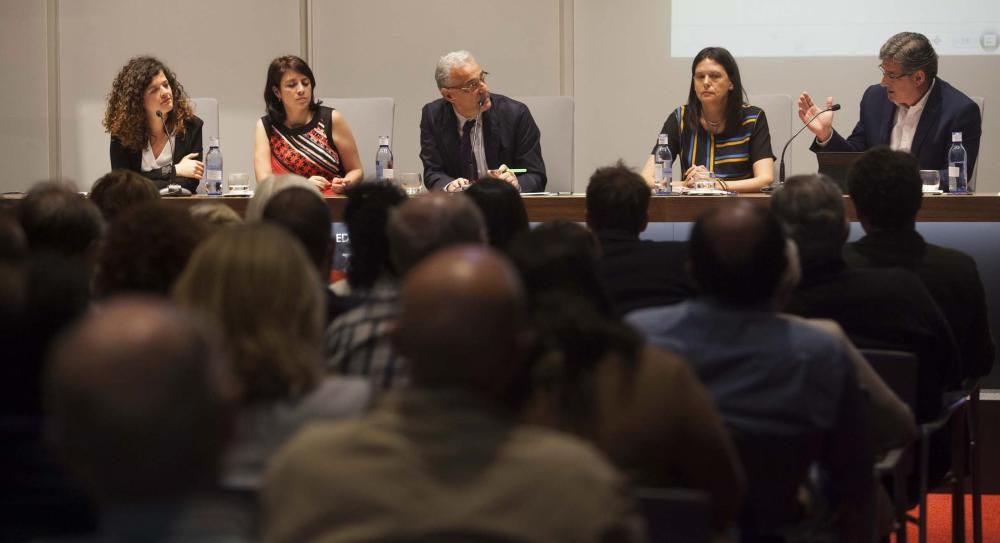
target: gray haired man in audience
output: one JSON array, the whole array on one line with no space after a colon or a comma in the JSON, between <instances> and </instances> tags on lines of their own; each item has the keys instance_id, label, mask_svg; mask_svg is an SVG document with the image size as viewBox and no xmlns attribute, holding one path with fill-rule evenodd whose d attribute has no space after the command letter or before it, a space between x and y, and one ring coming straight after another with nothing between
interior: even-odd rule
<instances>
[{"instance_id":1,"label":"gray haired man in audience","mask_svg":"<svg viewBox=\"0 0 1000 543\"><path fill-rule=\"evenodd\" d=\"M336 425L316 425L303 431L272 464L264 497L264 539L271 542L332 541L360 538L375 541L634 541L634 537L620 478L593 448L574 438L514 422L517 406L510 398L514 383L523 376L534 342L528 327L523 289L517 273L500 255L480 245L448 248L422 260L405 277L394 343L412 364L412 385L385 396L374 412L364 419Z\"/></svg>"}]
</instances>

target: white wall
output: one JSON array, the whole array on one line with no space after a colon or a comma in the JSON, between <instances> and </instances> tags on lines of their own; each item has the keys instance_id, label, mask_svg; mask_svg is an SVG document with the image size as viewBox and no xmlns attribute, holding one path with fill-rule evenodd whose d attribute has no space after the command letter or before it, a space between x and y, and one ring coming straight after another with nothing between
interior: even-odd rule
<instances>
[{"instance_id":1,"label":"white wall","mask_svg":"<svg viewBox=\"0 0 1000 543\"><path fill-rule=\"evenodd\" d=\"M255 120L264 113L263 92L268 64L277 55L300 52L299 5L298 0L174 0L168 3L128 0L64 1L58 5L59 45L60 150L63 174L85 189L110 168L106 136L101 125L107 93L117 72L132 56L146 54L157 56L173 70L189 96L216 97L220 105L220 139L227 172L252 172L252 146Z\"/></svg>"},{"instance_id":2,"label":"white wall","mask_svg":"<svg viewBox=\"0 0 1000 543\"><path fill-rule=\"evenodd\" d=\"M312 66L321 96L353 97L366 96L387 96L395 98L395 119L393 148L396 171L422 172L419 156L419 126L421 109L424 104L440 97L433 75L438 58L449 51L468 49L490 75L488 79L491 91L506 95L558 95L560 91L560 0L507 0L500 2L489 0L381 0L377 2L363 2L356 0L312 0ZM374 171L374 156L362 156L365 171Z\"/></svg>"},{"instance_id":3,"label":"white wall","mask_svg":"<svg viewBox=\"0 0 1000 543\"><path fill-rule=\"evenodd\" d=\"M0 79L0 162L3 166L3 173L0 177L0 192L18 190L36 180L46 179L49 175L48 78L47 61L46 2L37 0L3 0L0 4L0 71L3 75Z\"/></svg>"},{"instance_id":4,"label":"white wall","mask_svg":"<svg viewBox=\"0 0 1000 543\"><path fill-rule=\"evenodd\" d=\"M669 57L669 0L633 0L627 3L602 0L382 0L378 2L355 0L178 0L166 4L144 0L51 0L54 35L46 34L46 2L39 0L3 0L0 4L0 68L0 160L6 166L0 190L25 190L32 181L49 175L48 156L56 156L62 173L85 188L109 167L105 136L99 122L115 71L133 55L149 53L159 56L173 68L191 96L213 96L220 99L222 142L227 172L251 171L253 123L263 112L262 92L268 61L282 53L307 54L301 50L300 9L307 8L313 66L320 96L389 96L396 99L394 146L398 170L420 171L418 138L420 106L438 96L432 77L435 60L447 50L469 48L491 74L491 89L508 95L573 94L576 101L576 190L583 190L590 171L622 157L631 165L641 165L666 115L686 98L691 60ZM817 96L833 95L844 107L834 123L841 132L849 132L857 119L857 105L864 87L878 81L876 51L870 57L853 58L738 59L747 89L754 94L796 94L805 89ZM1000 57L943 57L940 75L968 94L986 97L986 117L979 166L980 192L1000 191L1000 153L991 152L1000 142ZM806 134L792 146L793 173L816 169ZM47 49L55 47L58 102L49 105ZM706 44L726 45L724 36L706 36ZM50 118L59 129L53 136L48 133ZM773 142L777 155L782 142ZM362 157L366 167L374 158Z\"/></svg>"},{"instance_id":5,"label":"white wall","mask_svg":"<svg viewBox=\"0 0 1000 543\"><path fill-rule=\"evenodd\" d=\"M669 56L670 0L632 0L624 10L622 4L600 0L575 0L574 19L576 89L576 154L577 190L583 189L587 173L622 156L630 165L641 166L653 145L658 131L669 112L686 100L690 79L690 59L674 59ZM835 126L842 133L849 134L857 121L860 97L866 87L879 81L877 50L869 57L831 58L784 58L780 59L738 58L744 85L751 94L787 94L795 98L804 90L817 97L833 96L844 108L836 115ZM1000 142L1000 57L950 57L941 58L939 75L969 95L986 97L986 111L978 168L978 191L996 193L1000 188L1000 154L992 152ZM789 147L793 167L789 174L816 171L815 157L809 150L810 134L804 133ZM702 45L726 45L725 36L711 35ZM779 155L784 142L772 141L775 155ZM838 39L835 34L816 39ZM802 125L796 120L792 123L796 129Z\"/></svg>"}]
</instances>

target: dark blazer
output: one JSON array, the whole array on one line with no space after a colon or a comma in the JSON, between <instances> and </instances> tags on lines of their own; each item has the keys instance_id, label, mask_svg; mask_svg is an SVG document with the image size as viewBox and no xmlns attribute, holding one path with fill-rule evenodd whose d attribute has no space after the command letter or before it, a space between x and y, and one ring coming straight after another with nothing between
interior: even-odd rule
<instances>
[{"instance_id":1,"label":"dark blazer","mask_svg":"<svg viewBox=\"0 0 1000 543\"><path fill-rule=\"evenodd\" d=\"M948 321L962 356L962 378L975 378L985 376L991 372L996 354L994 342L991 335L984 288L974 259L959 251L927 243L916 230L872 232L845 247L844 256L851 267L901 267L912 271L920 278Z\"/></svg>"},{"instance_id":2,"label":"dark blazer","mask_svg":"<svg viewBox=\"0 0 1000 543\"><path fill-rule=\"evenodd\" d=\"M919 161L921 169L945 171L947 167L947 153L950 146L952 132L962 132L964 146L968 154L967 171L971 178L978 154L981 132L981 117L979 108L969 97L938 77L921 116L914 136L910 153ZM815 152L829 152L864 151L872 147L889 144L897 106L889 100L886 90L879 85L872 85L864 93L860 107L860 118L852 133L846 140L836 130L826 146L821 147L814 141L810 149ZM941 179L948 179L945 173Z\"/></svg>"},{"instance_id":3,"label":"dark blazer","mask_svg":"<svg viewBox=\"0 0 1000 543\"><path fill-rule=\"evenodd\" d=\"M599 266L599 272L616 309L622 315L635 310L650 307L671 305L692 297L697 293L686 269L688 242L640 240L636 235L621 231L597 231L597 236L602 249L602 256Z\"/></svg>"},{"instance_id":4,"label":"dark blazer","mask_svg":"<svg viewBox=\"0 0 1000 543\"><path fill-rule=\"evenodd\" d=\"M517 176L522 192L539 192L545 189L547 179L540 146L540 132L526 105L499 94L491 94L492 107L482 114L483 126L483 142L488 169L494 169L505 163L510 168L522 168L528 171ZM424 182L428 189L441 190L455 178L462 177L459 153L460 140L456 115L452 105L442 98L426 104L423 108L420 126L421 132L421 150L420 155L424 169Z\"/></svg>"},{"instance_id":5,"label":"dark blazer","mask_svg":"<svg viewBox=\"0 0 1000 543\"><path fill-rule=\"evenodd\" d=\"M110 146L111 169L125 169L137 172L152 180L158 189L162 189L172 183L176 183L193 193L197 190L200 180L186 177L178 177L174 175L165 176L158 170L146 172L141 171L142 152L126 148L116 137L112 136ZM203 121L196 116L185 122L185 130L183 134L175 139L172 157L175 165L190 153L197 153L196 160L202 160L203 154L202 133Z\"/></svg>"}]
</instances>

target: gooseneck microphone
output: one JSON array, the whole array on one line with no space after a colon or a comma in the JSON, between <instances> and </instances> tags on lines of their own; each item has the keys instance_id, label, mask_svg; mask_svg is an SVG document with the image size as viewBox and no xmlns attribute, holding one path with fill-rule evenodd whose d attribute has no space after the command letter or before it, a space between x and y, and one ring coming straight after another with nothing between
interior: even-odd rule
<instances>
[{"instance_id":1,"label":"gooseneck microphone","mask_svg":"<svg viewBox=\"0 0 1000 543\"><path fill-rule=\"evenodd\" d=\"M826 112L837 111L841 108L840 104L834 104L827 108L817 113L804 124L786 143L783 148L781 155L779 167L779 185L785 183L785 164L784 160L787 149L792 141L804 130L808 127L808 125L820 115L826 113Z\"/></svg>"},{"instance_id":2,"label":"gooseneck microphone","mask_svg":"<svg viewBox=\"0 0 1000 543\"><path fill-rule=\"evenodd\" d=\"M172 146L171 137L170 133L167 129L162 111L157 110L155 115L159 118L162 127L167 139L167 143L170 148L171 165L170 166L171 178L174 177L174 169L173 160L174 150Z\"/></svg>"}]
</instances>

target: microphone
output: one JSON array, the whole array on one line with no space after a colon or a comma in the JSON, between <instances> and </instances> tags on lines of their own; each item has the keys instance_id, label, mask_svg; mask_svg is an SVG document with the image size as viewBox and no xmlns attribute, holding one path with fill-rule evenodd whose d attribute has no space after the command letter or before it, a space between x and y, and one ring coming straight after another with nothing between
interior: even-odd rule
<instances>
[{"instance_id":1,"label":"microphone","mask_svg":"<svg viewBox=\"0 0 1000 543\"><path fill-rule=\"evenodd\" d=\"M820 115L827 112L837 111L841 108L840 104L834 104L827 108L817 113L811 118L788 140L783 148L781 155L779 169L779 186L785 182L785 164L784 160L787 149L792 141L814 120Z\"/></svg>"},{"instance_id":2,"label":"microphone","mask_svg":"<svg viewBox=\"0 0 1000 543\"><path fill-rule=\"evenodd\" d=\"M162 111L157 110L155 115L159 118L162 127L167 139L167 143L170 148L171 166L170 164L171 176L169 177L174 177L173 173L174 173L173 159L174 151L171 140L171 135L167 129Z\"/></svg>"}]
</instances>

